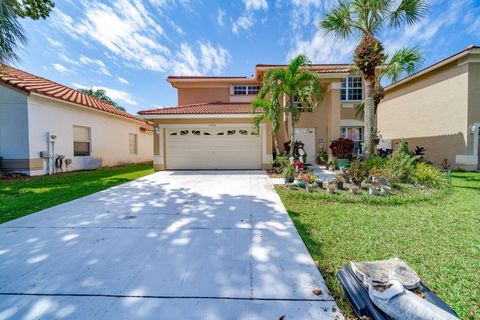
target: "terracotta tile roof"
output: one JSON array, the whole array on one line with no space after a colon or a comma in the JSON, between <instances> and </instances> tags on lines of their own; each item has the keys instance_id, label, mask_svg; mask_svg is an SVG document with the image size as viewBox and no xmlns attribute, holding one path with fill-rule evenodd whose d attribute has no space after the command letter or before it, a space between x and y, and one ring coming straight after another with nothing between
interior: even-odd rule
<instances>
[{"instance_id":1,"label":"terracotta tile roof","mask_svg":"<svg viewBox=\"0 0 480 320\"><path fill-rule=\"evenodd\" d=\"M154 131L154 126L152 124L148 123L145 123L141 125L140 128L141 131L152 132Z\"/></svg>"},{"instance_id":2,"label":"terracotta tile roof","mask_svg":"<svg viewBox=\"0 0 480 320\"><path fill-rule=\"evenodd\" d=\"M188 105L184 105L175 107L169 107L151 110L140 111L139 114L144 115L171 114L179 114L177 115L186 114L246 114L250 113L251 109L251 103L234 103L214 102L212 103L201 103Z\"/></svg>"},{"instance_id":3,"label":"terracotta tile roof","mask_svg":"<svg viewBox=\"0 0 480 320\"><path fill-rule=\"evenodd\" d=\"M61 100L82 106L106 112L120 116L144 122L144 120L116 108L112 105L102 100L80 92L79 91L52 81L26 72L9 66L5 66L4 69L0 69L0 82L21 90L27 93L33 93Z\"/></svg>"},{"instance_id":4,"label":"terracotta tile roof","mask_svg":"<svg viewBox=\"0 0 480 320\"><path fill-rule=\"evenodd\" d=\"M317 67L321 67L336 66L334 67L341 66L347 66L347 67L351 64L310 64L310 66ZM256 67L281 67L288 66L287 64L256 64Z\"/></svg>"},{"instance_id":5,"label":"terracotta tile roof","mask_svg":"<svg viewBox=\"0 0 480 320\"><path fill-rule=\"evenodd\" d=\"M167 79L245 79L248 77L244 76L168 76Z\"/></svg>"}]
</instances>

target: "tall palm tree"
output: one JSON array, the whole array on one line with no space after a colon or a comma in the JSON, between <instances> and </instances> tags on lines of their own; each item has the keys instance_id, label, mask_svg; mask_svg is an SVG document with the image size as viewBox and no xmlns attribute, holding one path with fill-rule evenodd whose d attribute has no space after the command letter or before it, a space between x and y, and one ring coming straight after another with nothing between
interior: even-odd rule
<instances>
[{"instance_id":1,"label":"tall palm tree","mask_svg":"<svg viewBox=\"0 0 480 320\"><path fill-rule=\"evenodd\" d=\"M262 115L266 109L265 118L271 117L271 112L276 112L275 119L280 119L283 115L286 138L290 140L290 155L293 156L294 134L295 123L299 120L301 112L299 104L304 108L315 108L323 99L325 90L321 87L319 75L310 69L311 61L304 55L298 55L292 59L289 65L285 68L279 67L268 70L264 76L262 83L262 87L258 95L258 99L268 100L269 98L270 102L263 103Z\"/></svg>"},{"instance_id":2,"label":"tall palm tree","mask_svg":"<svg viewBox=\"0 0 480 320\"><path fill-rule=\"evenodd\" d=\"M8 63L10 63L20 60L16 52L22 45L26 44L27 40L24 29L18 20L18 13L14 2L8 1L0 0L0 67Z\"/></svg>"},{"instance_id":3,"label":"tall palm tree","mask_svg":"<svg viewBox=\"0 0 480 320\"><path fill-rule=\"evenodd\" d=\"M388 54L385 54L385 60L381 68L377 70L375 77L374 93L373 97L374 103L374 114L376 115L379 104L384 97L384 89L381 83L385 80L391 82L395 82L399 80L401 76L410 75L418 71L423 61L422 53L416 48L411 48L406 47L396 50L390 59ZM356 110L356 117L364 117L364 110L365 104L363 100L362 103L358 104ZM356 67L352 66L355 71Z\"/></svg>"},{"instance_id":4,"label":"tall palm tree","mask_svg":"<svg viewBox=\"0 0 480 320\"><path fill-rule=\"evenodd\" d=\"M107 95L105 90L101 89L93 89L93 87L89 87L91 88L84 88L78 89L78 91L97 98L109 103L119 110L126 111L125 108L119 105L114 101Z\"/></svg>"},{"instance_id":5,"label":"tall palm tree","mask_svg":"<svg viewBox=\"0 0 480 320\"><path fill-rule=\"evenodd\" d=\"M382 43L376 38L385 27L399 28L404 25L414 25L427 14L428 4L423 0L401 0L397 1L387 0L339 0L337 6L333 8L319 24L326 32L345 39L354 36L360 36L361 39L355 50L354 63L362 73L366 85L365 92L365 157L368 158L373 152L373 145L372 140L376 136L374 109L374 96L375 80L377 69L386 60Z\"/></svg>"}]
</instances>

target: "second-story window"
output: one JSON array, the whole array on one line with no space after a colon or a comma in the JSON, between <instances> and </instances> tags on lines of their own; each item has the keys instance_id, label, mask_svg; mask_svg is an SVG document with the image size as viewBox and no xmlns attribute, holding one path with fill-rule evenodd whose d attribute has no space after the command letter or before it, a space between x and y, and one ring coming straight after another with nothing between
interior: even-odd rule
<instances>
[{"instance_id":1,"label":"second-story window","mask_svg":"<svg viewBox=\"0 0 480 320\"><path fill-rule=\"evenodd\" d=\"M363 100L363 91L362 78L360 77L349 77L341 81L340 98L343 101L354 101Z\"/></svg>"},{"instance_id":2,"label":"second-story window","mask_svg":"<svg viewBox=\"0 0 480 320\"><path fill-rule=\"evenodd\" d=\"M299 112L313 112L313 111L312 107L304 107L301 102L298 96L295 96L293 100L293 106L298 109L301 111Z\"/></svg>"},{"instance_id":3,"label":"second-story window","mask_svg":"<svg viewBox=\"0 0 480 320\"><path fill-rule=\"evenodd\" d=\"M258 94L259 90L260 90L260 86L245 86L235 85L233 88L233 93L236 95L254 95Z\"/></svg>"}]
</instances>

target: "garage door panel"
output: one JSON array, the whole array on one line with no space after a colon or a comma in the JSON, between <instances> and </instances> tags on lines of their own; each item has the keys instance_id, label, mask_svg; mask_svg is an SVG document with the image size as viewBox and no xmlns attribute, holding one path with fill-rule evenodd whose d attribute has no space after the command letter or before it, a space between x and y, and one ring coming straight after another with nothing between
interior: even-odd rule
<instances>
[{"instance_id":1,"label":"garage door panel","mask_svg":"<svg viewBox=\"0 0 480 320\"><path fill-rule=\"evenodd\" d=\"M261 169L261 141L259 135L252 135L251 127L231 127L233 128L209 129L202 128L176 129L171 129L167 130L166 141L166 163L167 169Z\"/></svg>"}]
</instances>

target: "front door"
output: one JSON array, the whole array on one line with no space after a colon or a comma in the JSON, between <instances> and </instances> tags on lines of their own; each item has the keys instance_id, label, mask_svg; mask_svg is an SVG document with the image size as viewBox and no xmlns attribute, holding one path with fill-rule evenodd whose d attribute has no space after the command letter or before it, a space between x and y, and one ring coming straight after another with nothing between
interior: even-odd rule
<instances>
[{"instance_id":1,"label":"front door","mask_svg":"<svg viewBox=\"0 0 480 320\"><path fill-rule=\"evenodd\" d=\"M315 151L315 128L296 128L294 132L294 140L303 142L305 146L304 149L307 155L307 163L314 163L315 161L316 156Z\"/></svg>"}]
</instances>

